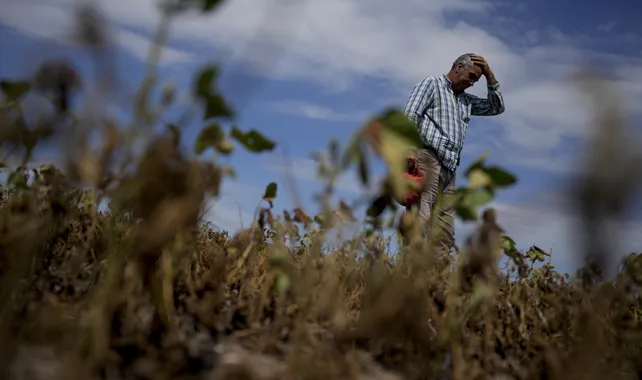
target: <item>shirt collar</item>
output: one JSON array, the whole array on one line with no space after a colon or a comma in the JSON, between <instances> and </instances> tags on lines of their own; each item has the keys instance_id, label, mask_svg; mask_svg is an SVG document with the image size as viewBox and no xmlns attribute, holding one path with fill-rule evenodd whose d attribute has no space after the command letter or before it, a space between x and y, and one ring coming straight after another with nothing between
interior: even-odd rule
<instances>
[{"instance_id":1,"label":"shirt collar","mask_svg":"<svg viewBox=\"0 0 642 380\"><path fill-rule=\"evenodd\" d=\"M459 96L462 94L456 95L458 94L454 94L454 92L452 89L452 83L450 79L449 80L445 73L440 76L440 78L445 85L454 95Z\"/></svg>"}]
</instances>

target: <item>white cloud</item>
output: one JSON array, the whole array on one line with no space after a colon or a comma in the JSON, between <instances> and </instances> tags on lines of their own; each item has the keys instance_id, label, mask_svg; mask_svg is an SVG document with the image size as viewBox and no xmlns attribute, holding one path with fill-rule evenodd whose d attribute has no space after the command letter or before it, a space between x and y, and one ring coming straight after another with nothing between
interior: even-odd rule
<instances>
[{"instance_id":1,"label":"white cloud","mask_svg":"<svg viewBox=\"0 0 642 380\"><path fill-rule=\"evenodd\" d=\"M568 155L558 155L554 157L538 155L533 154L528 156L522 155L517 155L510 160L510 164L530 169L539 170L545 172L562 175L567 175L572 173L577 167L578 160L577 157Z\"/></svg>"},{"instance_id":2,"label":"white cloud","mask_svg":"<svg viewBox=\"0 0 642 380\"><path fill-rule=\"evenodd\" d=\"M400 103L404 103L412 85L425 76L445 72L455 57L464 52L476 52L486 56L502 85L506 96L507 112L494 120L503 125L507 142L523 147L537 147L544 150L559 146L564 137L582 137L585 133L588 107L564 76L573 65L599 59L633 70L639 70L642 63L631 59L582 50L572 43L572 39L553 29L531 31L539 37L528 47L512 47L489 31L460 21L452 23L446 20L446 14L452 19L453 12L475 13L478 20L493 17L502 4L490 1L458 0L408 0L396 2L373 0L366 2L351 0L306 1L274 0L257 3L249 0L227 1L218 12L206 17L194 14L184 15L173 24L172 35L179 41L186 41L204 47L219 48L232 51L232 58L242 61L266 75L283 78L309 80L333 89L345 88L369 76L387 80ZM152 31L160 18L155 1L147 0L126 3L122 0L99 1L107 15L122 25ZM26 8L44 9L42 3L28 3L21 14L12 14L12 24L36 30L43 25L34 26L34 13ZM631 106L636 106L642 98L640 77L623 74L619 77L629 90ZM326 108L309 108L304 112L317 118L331 115ZM480 95L485 92L482 84L470 92ZM60 24L62 21L35 19L45 24ZM73 4L70 0L58 0L62 3Z\"/></svg>"},{"instance_id":3,"label":"white cloud","mask_svg":"<svg viewBox=\"0 0 642 380\"><path fill-rule=\"evenodd\" d=\"M616 21L611 21L599 25L597 26L597 30L603 32L608 33L612 31L618 24Z\"/></svg>"},{"instance_id":4,"label":"white cloud","mask_svg":"<svg viewBox=\"0 0 642 380\"><path fill-rule=\"evenodd\" d=\"M517 243L521 249L525 249L534 244L545 250L551 252L553 256L552 263L563 271L573 271L581 262L584 252L581 221L577 215L562 196L549 194L549 203L542 202L525 204L496 203L491 206L497 210L498 222ZM609 228L610 238L608 242L613 248L613 264L622 257L632 252L638 252L642 244L642 237L639 233L642 229L642 221L627 221L620 220L607 223L602 228ZM462 230L463 235L458 233L458 241L466 238L466 230L470 231L470 226Z\"/></svg>"},{"instance_id":5,"label":"white cloud","mask_svg":"<svg viewBox=\"0 0 642 380\"><path fill-rule=\"evenodd\" d=\"M639 58L617 56L582 50L569 38L553 29L524 31L526 46L514 47L491 32L463 22L447 22L445 15L452 19L453 12L473 12L478 20L496 17L496 7L492 1L457 0L371 0L367 1L347 0L308 1L266 0L259 2L244 0L230 0L212 16L185 15L173 25L172 35L178 41L188 42L203 51L231 50L234 60L242 61L265 75L286 79L311 81L331 89L345 89L370 76L389 81L391 102L403 104L414 83L423 77L446 72L454 58L464 52L476 52L486 56L502 85L506 102L506 113L492 120L502 125L506 144L514 148L542 152L544 156L533 154L520 160L548 171L565 165L549 164L543 159L552 149L563 147L567 138L583 139L587 136L590 107L565 77L575 64L599 60L619 69L613 75L619 83L630 108L639 106L642 96L642 63ZM572 215L556 210L498 204L500 222L519 241L533 241L545 249L552 248L567 258L576 248L572 227L576 221ZM70 9L40 0L29 2L3 2L0 22L36 37L63 38L70 23ZM159 21L155 0L140 0L127 3L123 0L98 1L111 20L127 28L152 32ZM297 175L315 181L316 166L309 160L297 162ZM322 107L309 107L302 112L309 116L331 118L341 114ZM135 54L147 50L121 33L119 40L128 40L123 46ZM228 222L238 212L233 205L218 211L218 218ZM340 184L345 191L354 191L356 181L342 180ZM481 96L484 92L483 83L470 91ZM187 58L179 53L173 57L179 62ZM70 0L58 0L57 4L75 4ZM636 225L624 225L623 231L635 229ZM387 99L389 94L374 94Z\"/></svg>"},{"instance_id":6,"label":"white cloud","mask_svg":"<svg viewBox=\"0 0 642 380\"><path fill-rule=\"evenodd\" d=\"M273 111L280 113L300 116L311 119L346 122L356 122L365 121L368 116L368 112L342 112L336 111L331 108L308 102L296 100L285 100L281 101L276 101L269 104L268 107Z\"/></svg>"},{"instance_id":7,"label":"white cloud","mask_svg":"<svg viewBox=\"0 0 642 380\"><path fill-rule=\"evenodd\" d=\"M0 23L10 27L21 33L31 37L53 40L68 45L74 45L73 39L75 24L75 16L72 8L43 2L16 2L8 1L2 3L0 15ZM151 43L151 39L141 34L133 32L123 28L115 27L112 36L116 44L140 59L146 59ZM160 63L166 64L186 62L192 58L190 53L170 47L164 47Z\"/></svg>"},{"instance_id":8,"label":"white cloud","mask_svg":"<svg viewBox=\"0 0 642 380\"><path fill-rule=\"evenodd\" d=\"M284 157L275 155L276 162L266 164L264 167L268 170L275 172L284 177L290 176L298 180L317 183L318 184L325 184L326 180L319 174L319 161L315 159L299 157ZM341 174L335 182L335 189L355 194L371 194L376 191L381 177L373 168L370 172L369 187L363 186L353 166L350 169ZM320 151L322 157L327 160L327 151Z\"/></svg>"},{"instance_id":9,"label":"white cloud","mask_svg":"<svg viewBox=\"0 0 642 380\"><path fill-rule=\"evenodd\" d=\"M248 208L258 205L262 197L262 189L242 183L238 181L229 179L225 179L222 184L220 196L216 199L210 201L206 207L205 214L203 219L207 221L211 221L222 229L227 231L231 234L243 228L249 227L253 221L254 217L254 210Z\"/></svg>"},{"instance_id":10,"label":"white cloud","mask_svg":"<svg viewBox=\"0 0 642 380\"><path fill-rule=\"evenodd\" d=\"M141 60L146 60L152 43L151 39L140 34L129 31L121 28L116 31L116 40L119 45ZM171 64L188 62L194 58L191 53L174 48L165 47L162 52L161 59L161 64Z\"/></svg>"}]
</instances>

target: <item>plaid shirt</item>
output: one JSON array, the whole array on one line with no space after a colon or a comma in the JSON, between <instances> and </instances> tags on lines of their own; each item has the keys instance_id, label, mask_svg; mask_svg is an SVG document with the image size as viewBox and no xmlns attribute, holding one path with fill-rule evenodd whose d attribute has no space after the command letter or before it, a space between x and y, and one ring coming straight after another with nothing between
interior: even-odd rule
<instances>
[{"instance_id":1,"label":"plaid shirt","mask_svg":"<svg viewBox=\"0 0 642 380\"><path fill-rule=\"evenodd\" d=\"M486 99L480 98L465 92L457 96L452 90L450 80L444 75L437 77L428 77L419 82L414 88L405 107L404 113L416 124L425 145L434 149L443 166L453 172L459 167L460 155L471 115L488 116L498 115L504 112L504 101L499 88L499 83L488 87L488 95Z\"/></svg>"}]
</instances>

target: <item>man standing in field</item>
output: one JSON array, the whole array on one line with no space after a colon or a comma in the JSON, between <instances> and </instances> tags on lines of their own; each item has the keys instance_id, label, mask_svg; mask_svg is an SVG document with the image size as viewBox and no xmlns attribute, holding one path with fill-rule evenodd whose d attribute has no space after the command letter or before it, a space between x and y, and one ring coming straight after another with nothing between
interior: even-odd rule
<instances>
[{"instance_id":1,"label":"man standing in field","mask_svg":"<svg viewBox=\"0 0 642 380\"><path fill-rule=\"evenodd\" d=\"M473 53L468 53L457 58L447 74L426 77L415 86L403 111L416 125L424 145L413 152L413 156L424 175L424 183L421 195L416 204L407 206L407 210L417 206L420 220L424 225L426 236L430 231L430 218L438 192L443 191L444 201L440 206L440 211L435 220L442 229L438 243L439 255L443 257L452 249L455 243L454 212L452 201L456 187L455 180L455 173L458 166L469 121L471 116L489 116L498 115L504 112L504 101L499 89L499 84L485 59ZM474 85L482 75L486 78L488 93L485 99L463 92L468 88Z\"/></svg>"}]
</instances>

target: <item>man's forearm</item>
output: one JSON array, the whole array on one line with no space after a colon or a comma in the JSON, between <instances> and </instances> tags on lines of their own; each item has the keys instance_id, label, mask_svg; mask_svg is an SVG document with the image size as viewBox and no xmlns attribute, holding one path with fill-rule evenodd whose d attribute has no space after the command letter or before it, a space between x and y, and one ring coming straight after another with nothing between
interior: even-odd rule
<instances>
[{"instance_id":1,"label":"man's forearm","mask_svg":"<svg viewBox=\"0 0 642 380\"><path fill-rule=\"evenodd\" d=\"M493 72L491 71L485 75L486 77L487 84L492 86L493 85L497 84L498 82L495 77Z\"/></svg>"}]
</instances>

